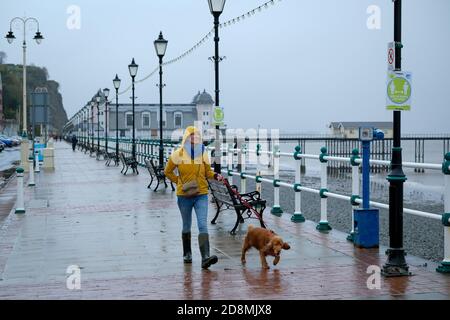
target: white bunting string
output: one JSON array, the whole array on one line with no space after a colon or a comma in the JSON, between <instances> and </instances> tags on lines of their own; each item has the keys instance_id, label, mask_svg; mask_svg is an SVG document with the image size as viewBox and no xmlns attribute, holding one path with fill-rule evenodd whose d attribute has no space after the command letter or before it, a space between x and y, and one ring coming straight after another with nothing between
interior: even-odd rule
<instances>
[{"instance_id":1,"label":"white bunting string","mask_svg":"<svg viewBox=\"0 0 450 320\"><path fill-rule=\"evenodd\" d=\"M258 13L262 12L262 9L269 9L271 4L273 6L277 2L281 2L281 0L270 0L248 12L227 21L223 23L219 24L219 28L224 28L235 24L243 21L253 16ZM213 37L214 33L214 28L205 35L205 36L189 49L184 52L178 56L174 58L163 63L163 66L170 65L181 60L185 58L205 43L208 39ZM151 77L159 70L159 65L149 74L140 80L136 80L135 83L140 83L145 81ZM130 85L123 91L119 92L119 96L127 92L131 89L132 85Z\"/></svg>"}]
</instances>

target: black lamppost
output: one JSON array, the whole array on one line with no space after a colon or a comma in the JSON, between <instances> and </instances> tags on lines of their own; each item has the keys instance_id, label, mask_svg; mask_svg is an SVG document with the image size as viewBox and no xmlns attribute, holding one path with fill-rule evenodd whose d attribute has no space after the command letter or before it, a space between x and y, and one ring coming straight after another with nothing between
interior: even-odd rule
<instances>
[{"instance_id":1,"label":"black lamppost","mask_svg":"<svg viewBox=\"0 0 450 320\"><path fill-rule=\"evenodd\" d=\"M219 85L219 63L222 59L219 55L219 40L220 42L219 33L219 18L223 11L225 4L226 0L208 0L211 13L214 17L214 21L215 39L214 37L215 45L215 54L213 58L215 65L215 106L219 108L219 92L220 94ZM214 165L214 171L217 173L221 173L221 150L219 138L220 125L216 122L216 133Z\"/></svg>"},{"instance_id":2,"label":"black lamppost","mask_svg":"<svg viewBox=\"0 0 450 320\"><path fill-rule=\"evenodd\" d=\"M118 119L119 115L118 110L118 91L120 87L121 81L118 77L117 73L115 79L113 79L113 84L116 91L116 162L118 165L119 161L119 150L118 135L119 131L118 124Z\"/></svg>"},{"instance_id":3,"label":"black lamppost","mask_svg":"<svg viewBox=\"0 0 450 320\"><path fill-rule=\"evenodd\" d=\"M88 137L87 132L88 134L87 123L88 125L87 119L88 111L87 106L84 106L83 109L83 125L84 137L83 142L85 147L89 144L88 141Z\"/></svg>"},{"instance_id":4,"label":"black lamppost","mask_svg":"<svg viewBox=\"0 0 450 320\"><path fill-rule=\"evenodd\" d=\"M95 97L97 110L97 153L101 152L100 151L100 114L99 105L100 107L101 94L100 89Z\"/></svg>"},{"instance_id":5,"label":"black lamppost","mask_svg":"<svg viewBox=\"0 0 450 320\"><path fill-rule=\"evenodd\" d=\"M85 141L86 147L88 147L90 143L89 138L89 104L91 103L89 103L84 107L84 111L85 125Z\"/></svg>"},{"instance_id":6,"label":"black lamppost","mask_svg":"<svg viewBox=\"0 0 450 320\"><path fill-rule=\"evenodd\" d=\"M22 115L23 121L22 126L23 130L22 137L26 137L27 135L27 81L27 75L26 52L27 45L26 40L26 33L29 29L26 24L33 22L37 26L37 31L33 39L34 39L39 46L44 38L41 33L39 29L39 22L36 18L30 17L23 17L25 18L18 17L14 17L10 22L10 30L5 37L10 45L16 38L12 30L12 24L17 21L21 21L23 28L23 40L22 44L23 52L23 86Z\"/></svg>"},{"instance_id":7,"label":"black lamppost","mask_svg":"<svg viewBox=\"0 0 450 320\"><path fill-rule=\"evenodd\" d=\"M163 86L162 79L163 72L162 70L163 58L165 54L167 47L168 41L163 38L162 32L160 32L158 39L154 41L155 48L157 55L159 58L159 66L160 72L159 70L160 78L159 86L160 100L160 117L159 121L160 125L160 135L159 158L159 164L160 168L164 168L164 158L163 135L163 102L162 93L164 85Z\"/></svg>"},{"instance_id":8,"label":"black lamppost","mask_svg":"<svg viewBox=\"0 0 450 320\"><path fill-rule=\"evenodd\" d=\"M386 252L388 256L386 264L383 267L382 273L386 276L405 276L410 275L408 266L405 259L406 252L403 247L403 187L406 177L402 169L401 127L401 111L395 110L393 113L393 144L391 164L391 170L387 178L390 184L389 189L389 233L390 239L389 248ZM395 71L401 71L401 67L402 31L401 27L402 19L402 5L401 0L394 0L394 41L396 49L395 52Z\"/></svg>"},{"instance_id":9,"label":"black lamppost","mask_svg":"<svg viewBox=\"0 0 450 320\"><path fill-rule=\"evenodd\" d=\"M131 64L128 66L130 75L132 78L132 157L133 161L136 161L136 156L135 137L135 77L137 73L138 69L138 65L135 62L134 58L133 57Z\"/></svg>"},{"instance_id":10,"label":"black lamppost","mask_svg":"<svg viewBox=\"0 0 450 320\"><path fill-rule=\"evenodd\" d=\"M91 151L94 150L94 136L95 138L94 131L94 116L93 109L94 111L95 102L94 98L93 98L90 103L91 109Z\"/></svg>"},{"instance_id":11,"label":"black lamppost","mask_svg":"<svg viewBox=\"0 0 450 320\"><path fill-rule=\"evenodd\" d=\"M103 92L105 99L105 109L104 113L105 117L105 153L108 154L108 110L109 112L108 105L108 97L110 92L109 88L105 88L104 87Z\"/></svg>"}]
</instances>

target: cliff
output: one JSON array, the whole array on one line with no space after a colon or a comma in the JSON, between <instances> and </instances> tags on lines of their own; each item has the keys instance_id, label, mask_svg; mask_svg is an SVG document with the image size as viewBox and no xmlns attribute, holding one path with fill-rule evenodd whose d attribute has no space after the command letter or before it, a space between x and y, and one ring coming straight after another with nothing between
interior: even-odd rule
<instances>
[{"instance_id":1,"label":"cliff","mask_svg":"<svg viewBox=\"0 0 450 320\"><path fill-rule=\"evenodd\" d=\"M61 132L63 127L68 120L66 112L64 108L61 94L59 92L59 83L53 80L49 80L47 69L34 66L27 66L27 105L31 105L31 93L37 87L46 87L49 94L49 103L50 113L49 120L50 128L54 128L57 132ZM3 111L6 119L15 119L19 120L19 114L21 114L22 102L22 75L23 69L22 65L0 64L0 72L2 76L3 90Z\"/></svg>"}]
</instances>

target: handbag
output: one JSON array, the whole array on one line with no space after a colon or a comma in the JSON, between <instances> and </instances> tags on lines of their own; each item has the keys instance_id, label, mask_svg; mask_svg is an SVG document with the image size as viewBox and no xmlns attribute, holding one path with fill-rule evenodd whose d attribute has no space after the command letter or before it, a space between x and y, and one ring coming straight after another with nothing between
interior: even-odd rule
<instances>
[{"instance_id":1,"label":"handbag","mask_svg":"<svg viewBox=\"0 0 450 320\"><path fill-rule=\"evenodd\" d=\"M196 177L196 179L188 182L186 183L184 183L181 177L181 173L179 176L182 183L182 190L185 197L191 198L197 196L200 192L200 191L197 179L199 175L201 167L201 163L199 166L199 168Z\"/></svg>"}]
</instances>

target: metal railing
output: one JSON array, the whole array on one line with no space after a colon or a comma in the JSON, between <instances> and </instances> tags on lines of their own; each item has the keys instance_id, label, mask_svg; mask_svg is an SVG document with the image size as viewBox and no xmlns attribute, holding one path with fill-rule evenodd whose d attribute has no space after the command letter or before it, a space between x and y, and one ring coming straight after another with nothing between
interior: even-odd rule
<instances>
[{"instance_id":1,"label":"metal railing","mask_svg":"<svg viewBox=\"0 0 450 320\"><path fill-rule=\"evenodd\" d=\"M305 154L301 152L301 146L296 146L294 152L281 152L279 146L272 142L268 150L263 150L260 144L256 145L256 149L249 149L246 142L240 142L236 148L233 144L221 144L221 151L224 156L222 161L227 164L222 171L232 185L234 177L240 177L240 192L245 193L247 189L247 179L255 180L257 190L261 192L263 184L270 185L273 189L273 206L270 213L279 216L283 212L280 205L280 187L294 191L294 212L290 221L297 223L306 221L301 210L302 192L311 193L320 197L320 220L317 226L317 230L331 230L328 220L328 198L332 198L351 202L353 210L359 208L363 201L360 195L360 166L362 162L357 149L353 150L353 157L345 157L331 156L327 154L328 149L322 146L320 154ZM444 260L438 270L445 272L450 272L450 153L447 153L442 164L403 162L403 166L407 168L429 169L442 172L444 183L444 213L440 214L406 208L402 209L404 213L429 219L441 220L444 227ZM352 185L350 194L341 194L328 189L328 166L330 162L336 162L347 163L351 165L351 175ZM159 147L159 140L143 139L135 140L136 148L136 156L140 166L145 166L144 159L158 159ZM320 190L302 184L302 163L304 159L314 160L320 162ZM282 181L279 175L280 161L284 158L293 158L296 164L294 182ZM119 150L130 157L132 146L131 139L121 138L119 142ZM179 146L178 142L164 141L164 157L166 162L174 150ZM254 156L256 168L255 174L249 174L246 170L250 154ZM385 203L370 201L371 206L382 209L389 209L389 205ZM370 159L370 164L390 166L390 161ZM108 150L115 151L115 138L110 138L108 142ZM264 166L270 166L271 174L266 176L262 174ZM209 145L206 149L211 159L215 147ZM269 163L262 165L261 160L262 155L266 155ZM354 218L352 209L352 217L351 234L354 233ZM105 148L105 139L100 138L100 146ZM236 158L239 170L233 169ZM93 145L96 146L96 138Z\"/></svg>"},{"instance_id":2,"label":"metal railing","mask_svg":"<svg viewBox=\"0 0 450 320\"><path fill-rule=\"evenodd\" d=\"M259 144L255 150L247 148L245 143L239 148L228 147L222 145L222 151L226 156L227 169L222 170L231 182L234 177L241 177L240 191L246 192L247 178L255 181L257 190L261 192L263 184L270 185L274 191L272 213L279 216L282 211L279 200L281 187L294 191L294 213L290 221L297 222L305 221L301 209L302 192L312 193L319 196L321 200L320 220L317 226L317 230L329 230L327 201L331 198L349 201L354 209L359 208L363 201L360 195L360 173L359 168L362 162L357 149L353 151L353 156L348 158L344 157L329 156L325 147L321 148L321 154L303 154L299 145L292 153L280 152L278 146L273 146L271 151L263 150ZM444 259L437 271L450 272L450 153L445 155L443 164L403 162L403 167L426 169L443 172L444 188L444 214L439 214L406 208L402 211L407 214L441 221L444 227ZM352 182L351 194L340 194L328 189L327 170L329 162L342 162L349 163L352 168L351 178ZM315 160L320 162L320 190L302 184L301 159ZM296 161L295 172L295 179L293 183L280 180L278 170L281 158L292 158ZM269 177L263 177L261 168L260 157L264 154L269 155L273 174ZM246 158L253 153L256 157L256 174L250 174L246 172ZM382 209L389 209L389 205L384 203L370 201L371 206ZM370 164L384 165L389 166L391 162L380 160L370 160ZM240 164L240 171L233 170L234 157L237 157ZM354 233L354 218L352 209L352 220L351 233ZM215 147L208 147L209 152Z\"/></svg>"}]
</instances>

